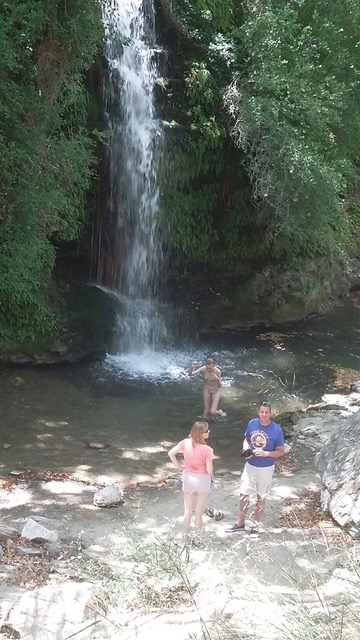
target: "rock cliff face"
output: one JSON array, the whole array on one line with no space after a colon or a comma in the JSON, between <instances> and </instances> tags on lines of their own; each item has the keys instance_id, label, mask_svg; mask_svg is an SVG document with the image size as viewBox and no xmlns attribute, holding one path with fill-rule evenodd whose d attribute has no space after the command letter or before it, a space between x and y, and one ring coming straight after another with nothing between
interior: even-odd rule
<instances>
[{"instance_id":1,"label":"rock cliff face","mask_svg":"<svg viewBox=\"0 0 360 640\"><path fill-rule=\"evenodd\" d=\"M346 420L336 434L335 432L316 456L314 463L322 476L322 498L323 508L330 513L335 520L355 537L360 538L360 413L359 411Z\"/></svg>"},{"instance_id":2,"label":"rock cliff face","mask_svg":"<svg viewBox=\"0 0 360 640\"><path fill-rule=\"evenodd\" d=\"M326 260L321 258L307 262L302 271L284 271L277 267L268 267L245 279L231 277L215 278L190 286L187 290L194 293L193 305L197 310L197 322L200 333L232 331L255 326L271 327L281 324L300 321L314 314L320 314L328 311L353 288L359 285L358 269L355 264L353 269L346 269L342 265L331 264Z\"/></svg>"},{"instance_id":3,"label":"rock cliff face","mask_svg":"<svg viewBox=\"0 0 360 640\"><path fill-rule=\"evenodd\" d=\"M44 338L43 342L36 342L19 345L0 353L0 363L22 364L27 363L38 365L65 363L102 359L111 347L116 326L116 316L119 306L116 294L95 286L89 286L82 281L62 292L64 309L61 326L56 336Z\"/></svg>"}]
</instances>

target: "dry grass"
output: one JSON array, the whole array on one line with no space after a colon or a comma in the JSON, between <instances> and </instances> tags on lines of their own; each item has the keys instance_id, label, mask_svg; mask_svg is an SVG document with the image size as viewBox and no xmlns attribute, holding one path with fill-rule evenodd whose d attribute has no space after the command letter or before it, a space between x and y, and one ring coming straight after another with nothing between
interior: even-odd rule
<instances>
[{"instance_id":1,"label":"dry grass","mask_svg":"<svg viewBox=\"0 0 360 640\"><path fill-rule=\"evenodd\" d=\"M320 494L320 490L305 490L297 498L289 498L283 501L279 509L282 525L287 528L300 528L308 529L316 526L321 522L329 520L329 516L324 513L321 506Z\"/></svg>"},{"instance_id":2,"label":"dry grass","mask_svg":"<svg viewBox=\"0 0 360 640\"><path fill-rule=\"evenodd\" d=\"M17 547L25 547L29 546L29 541L24 538L20 537L15 540L9 540L2 546L3 554L0 558L0 565L13 566L13 571L1 579L4 584L13 585L24 588L31 589L43 586L48 582L49 576L52 570L52 559L48 551L39 544L31 543L31 547L41 549L42 553L41 556L21 555L17 551Z\"/></svg>"},{"instance_id":3,"label":"dry grass","mask_svg":"<svg viewBox=\"0 0 360 640\"><path fill-rule=\"evenodd\" d=\"M360 371L355 369L333 366L331 368L334 372L333 388L338 391L341 390L345 390L350 391L351 385L356 382L360 381Z\"/></svg>"},{"instance_id":4,"label":"dry grass","mask_svg":"<svg viewBox=\"0 0 360 640\"><path fill-rule=\"evenodd\" d=\"M316 490L305 490L297 497L284 500L278 509L279 513L279 517L283 527L289 529L297 529L301 528L305 530L317 529L317 533L321 532L329 545L334 544L340 544L345 549L353 546L354 542L350 535L345 531L327 514L322 510L320 489Z\"/></svg>"}]
</instances>

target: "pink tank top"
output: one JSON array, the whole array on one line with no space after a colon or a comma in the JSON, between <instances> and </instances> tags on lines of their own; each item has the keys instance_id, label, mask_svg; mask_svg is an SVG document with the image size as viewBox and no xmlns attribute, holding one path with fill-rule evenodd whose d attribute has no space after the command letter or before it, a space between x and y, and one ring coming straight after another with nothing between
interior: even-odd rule
<instances>
[{"instance_id":1,"label":"pink tank top","mask_svg":"<svg viewBox=\"0 0 360 640\"><path fill-rule=\"evenodd\" d=\"M206 461L214 459L214 453L212 448L205 444L197 444L193 446L191 438L187 438L179 443L180 450L184 455L184 470L189 472L206 474Z\"/></svg>"}]
</instances>

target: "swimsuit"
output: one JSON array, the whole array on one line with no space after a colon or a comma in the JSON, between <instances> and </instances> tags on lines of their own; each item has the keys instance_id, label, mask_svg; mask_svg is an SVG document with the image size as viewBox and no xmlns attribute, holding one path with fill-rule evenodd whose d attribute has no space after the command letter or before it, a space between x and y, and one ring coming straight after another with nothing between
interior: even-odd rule
<instances>
[{"instance_id":1,"label":"swimsuit","mask_svg":"<svg viewBox=\"0 0 360 640\"><path fill-rule=\"evenodd\" d=\"M207 385L210 383L215 383L216 381L213 377L212 375L208 378L205 373L205 385L204 390L210 395L214 395L220 391L220 388L208 387Z\"/></svg>"}]
</instances>

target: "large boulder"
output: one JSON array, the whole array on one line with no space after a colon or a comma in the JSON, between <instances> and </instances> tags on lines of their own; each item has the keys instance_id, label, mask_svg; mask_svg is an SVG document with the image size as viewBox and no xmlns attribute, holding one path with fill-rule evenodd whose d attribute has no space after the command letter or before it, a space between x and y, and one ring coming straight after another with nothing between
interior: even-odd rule
<instances>
[{"instance_id":1,"label":"large boulder","mask_svg":"<svg viewBox=\"0 0 360 640\"><path fill-rule=\"evenodd\" d=\"M96 630L98 620L96 599L101 593L100 587L87 582L79 583L69 581L61 584L52 584L27 592L17 597L3 623L7 631L11 636L25 640L64 640L72 637L87 640L91 638L108 637L97 635Z\"/></svg>"},{"instance_id":2,"label":"large boulder","mask_svg":"<svg viewBox=\"0 0 360 640\"><path fill-rule=\"evenodd\" d=\"M315 457L315 464L322 477L322 503L324 510L328 511L334 519L354 537L360 537L360 413L359 411L344 422L337 433L333 434L324 446Z\"/></svg>"}]
</instances>

